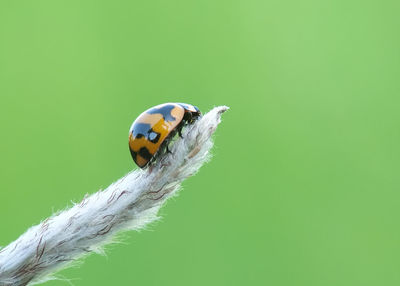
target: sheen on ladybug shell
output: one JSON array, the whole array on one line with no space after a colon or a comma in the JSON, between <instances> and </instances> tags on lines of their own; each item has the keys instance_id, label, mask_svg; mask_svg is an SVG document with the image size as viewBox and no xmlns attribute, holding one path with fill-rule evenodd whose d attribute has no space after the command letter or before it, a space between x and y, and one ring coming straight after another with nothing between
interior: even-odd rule
<instances>
[{"instance_id":1,"label":"sheen on ladybug shell","mask_svg":"<svg viewBox=\"0 0 400 286\"><path fill-rule=\"evenodd\" d=\"M181 131L184 126L188 124L192 124L201 114L200 110L195 106L183 103L165 103L153 107L143 112L133 123L129 132L129 146L132 158L139 167L143 168L156 159L156 158L164 149L168 149L168 142L174 137L177 132L181 137Z\"/></svg>"}]
</instances>

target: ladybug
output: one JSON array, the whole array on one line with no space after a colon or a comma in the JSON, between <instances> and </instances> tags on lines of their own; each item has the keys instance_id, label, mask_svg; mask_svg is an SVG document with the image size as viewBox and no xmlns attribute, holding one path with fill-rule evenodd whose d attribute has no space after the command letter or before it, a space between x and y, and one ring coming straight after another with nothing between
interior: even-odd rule
<instances>
[{"instance_id":1,"label":"ladybug","mask_svg":"<svg viewBox=\"0 0 400 286\"><path fill-rule=\"evenodd\" d=\"M165 103L153 107L143 112L133 123L129 132L129 147L131 155L136 164L141 168L145 168L149 164L155 160L165 149L169 153L168 145L172 138L178 133L181 138L182 136L181 132L183 127L196 121L201 115L200 110L195 106L183 103Z\"/></svg>"}]
</instances>

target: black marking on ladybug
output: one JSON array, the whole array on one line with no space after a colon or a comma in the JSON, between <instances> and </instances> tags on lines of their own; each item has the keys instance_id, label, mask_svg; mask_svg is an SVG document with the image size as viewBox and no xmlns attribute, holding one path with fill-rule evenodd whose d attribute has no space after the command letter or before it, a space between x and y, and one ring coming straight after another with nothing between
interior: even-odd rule
<instances>
[{"instance_id":1,"label":"black marking on ladybug","mask_svg":"<svg viewBox=\"0 0 400 286\"><path fill-rule=\"evenodd\" d=\"M142 137L147 137L146 135L148 132L150 128L151 130L151 125L147 123L136 123L135 126L132 131L133 137L138 139Z\"/></svg>"},{"instance_id":2,"label":"black marking on ladybug","mask_svg":"<svg viewBox=\"0 0 400 286\"><path fill-rule=\"evenodd\" d=\"M141 147L138 153L139 153L140 156L147 160L150 160L153 156L155 154L151 154L147 148L145 147Z\"/></svg>"},{"instance_id":3,"label":"black marking on ladybug","mask_svg":"<svg viewBox=\"0 0 400 286\"><path fill-rule=\"evenodd\" d=\"M176 120L176 118L172 116L171 111L176 107L175 105L167 104L159 108L153 108L146 112L149 114L161 114L163 117L165 121L167 121L171 122Z\"/></svg>"},{"instance_id":4,"label":"black marking on ladybug","mask_svg":"<svg viewBox=\"0 0 400 286\"><path fill-rule=\"evenodd\" d=\"M151 128L148 132L148 134L147 139L153 143L157 143L161 136L161 134L156 132L152 129Z\"/></svg>"}]
</instances>

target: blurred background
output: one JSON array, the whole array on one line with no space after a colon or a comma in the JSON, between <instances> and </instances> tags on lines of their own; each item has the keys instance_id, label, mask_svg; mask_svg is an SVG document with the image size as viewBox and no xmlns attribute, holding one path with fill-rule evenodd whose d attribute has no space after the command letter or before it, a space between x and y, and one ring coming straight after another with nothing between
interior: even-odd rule
<instances>
[{"instance_id":1,"label":"blurred background","mask_svg":"<svg viewBox=\"0 0 400 286\"><path fill-rule=\"evenodd\" d=\"M124 243L107 247L107 257L92 255L79 267L60 272L75 285L300 285L308 286L332 285L400 285L400 247L399 209L400 197L400 118L399 109L400 74L399 1L317 0L293 1L240 0L164 1L46 1L0 1L0 220L0 245L4 246L14 240L29 227L84 196L106 187L135 167L128 150L128 129L137 115L151 106L166 102L185 102L197 105L204 113L216 105L227 105L231 107L216 133L213 159L195 176L184 182L182 191L161 210L163 219L141 232L131 232L125 235ZM44 284L50 286L69 285L61 280Z\"/></svg>"}]
</instances>

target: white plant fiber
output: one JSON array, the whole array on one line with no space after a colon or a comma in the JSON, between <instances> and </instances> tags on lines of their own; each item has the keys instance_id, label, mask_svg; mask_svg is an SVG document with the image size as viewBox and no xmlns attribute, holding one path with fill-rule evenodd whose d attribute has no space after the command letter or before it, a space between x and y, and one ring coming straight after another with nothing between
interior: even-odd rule
<instances>
[{"instance_id":1,"label":"white plant fiber","mask_svg":"<svg viewBox=\"0 0 400 286\"><path fill-rule=\"evenodd\" d=\"M0 250L0 285L6 286L34 285L54 278L52 274L68 266L73 262L92 252L102 252L102 246L109 242L118 233L122 231L138 229L157 219L157 212L166 200L178 190L182 181L188 177L194 175L209 157L209 152L213 144L211 137L220 122L221 114L229 108L222 106L213 109L192 125L185 128L183 134L183 138L178 138L174 143L171 149L171 153L166 154L151 166L143 170L136 170L129 173L105 189L84 198L81 202L44 220L38 225L31 227L15 241Z\"/></svg>"}]
</instances>

